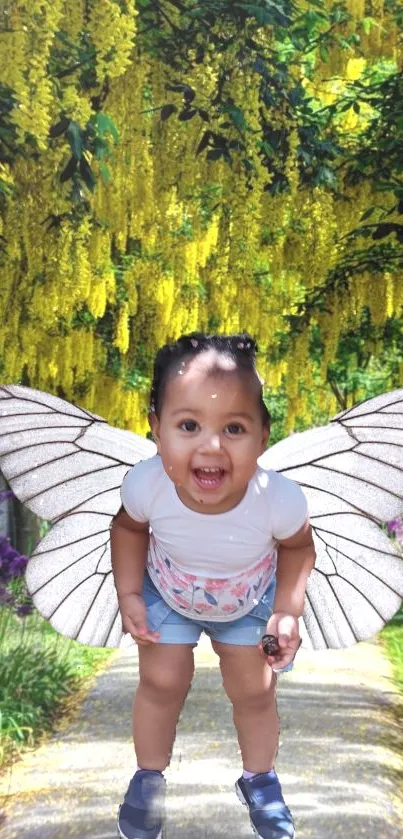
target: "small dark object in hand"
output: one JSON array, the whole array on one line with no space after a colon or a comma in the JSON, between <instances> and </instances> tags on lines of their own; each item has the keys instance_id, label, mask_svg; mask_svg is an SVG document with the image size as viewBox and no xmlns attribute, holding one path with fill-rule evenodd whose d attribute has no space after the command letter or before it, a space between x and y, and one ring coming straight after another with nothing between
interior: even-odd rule
<instances>
[{"instance_id":1,"label":"small dark object in hand","mask_svg":"<svg viewBox=\"0 0 403 839\"><path fill-rule=\"evenodd\" d=\"M276 636L267 634L262 637L262 645L264 653L268 656L276 656L280 652L280 648L278 643L278 639Z\"/></svg>"}]
</instances>

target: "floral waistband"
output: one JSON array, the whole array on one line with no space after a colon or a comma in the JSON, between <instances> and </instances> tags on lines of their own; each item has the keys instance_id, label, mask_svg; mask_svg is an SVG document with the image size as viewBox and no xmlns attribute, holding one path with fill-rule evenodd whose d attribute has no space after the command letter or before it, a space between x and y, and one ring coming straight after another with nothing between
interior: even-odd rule
<instances>
[{"instance_id":1,"label":"floral waistband","mask_svg":"<svg viewBox=\"0 0 403 839\"><path fill-rule=\"evenodd\" d=\"M150 576L161 595L172 609L193 618L197 617L214 621L227 621L239 618L249 613L262 597L274 575L276 566L276 550L261 559L252 567L237 575L227 578L206 578L183 572L161 549L152 533L151 533L147 565Z\"/></svg>"}]
</instances>

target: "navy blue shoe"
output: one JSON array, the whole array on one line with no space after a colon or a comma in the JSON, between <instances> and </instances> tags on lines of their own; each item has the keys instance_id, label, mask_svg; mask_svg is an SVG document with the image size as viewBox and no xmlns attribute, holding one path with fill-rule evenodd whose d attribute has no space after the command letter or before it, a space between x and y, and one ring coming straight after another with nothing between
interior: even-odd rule
<instances>
[{"instance_id":1,"label":"navy blue shoe","mask_svg":"<svg viewBox=\"0 0 403 839\"><path fill-rule=\"evenodd\" d=\"M238 797L249 809L251 824L256 835L261 839L295 839L295 830L291 814L283 799L280 783L274 770L270 772L258 774L250 779L239 778L235 786Z\"/></svg>"},{"instance_id":2,"label":"navy blue shoe","mask_svg":"<svg viewBox=\"0 0 403 839\"><path fill-rule=\"evenodd\" d=\"M118 814L118 836L124 839L162 839L163 833L165 790L166 782L161 772L149 770L137 770L135 774L131 780Z\"/></svg>"}]
</instances>

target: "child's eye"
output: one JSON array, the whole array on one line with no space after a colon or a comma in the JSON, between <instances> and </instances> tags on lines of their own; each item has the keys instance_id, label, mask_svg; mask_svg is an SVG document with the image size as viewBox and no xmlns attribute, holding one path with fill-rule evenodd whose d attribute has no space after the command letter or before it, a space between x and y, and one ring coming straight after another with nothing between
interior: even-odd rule
<instances>
[{"instance_id":1,"label":"child's eye","mask_svg":"<svg viewBox=\"0 0 403 839\"><path fill-rule=\"evenodd\" d=\"M245 430L245 429L241 424L237 423L231 423L227 425L226 430L230 435L237 435L242 434Z\"/></svg>"},{"instance_id":2,"label":"child's eye","mask_svg":"<svg viewBox=\"0 0 403 839\"><path fill-rule=\"evenodd\" d=\"M185 420L180 424L180 428L188 432L192 432L196 430L198 426L199 425L195 422L197 421L189 420Z\"/></svg>"}]
</instances>

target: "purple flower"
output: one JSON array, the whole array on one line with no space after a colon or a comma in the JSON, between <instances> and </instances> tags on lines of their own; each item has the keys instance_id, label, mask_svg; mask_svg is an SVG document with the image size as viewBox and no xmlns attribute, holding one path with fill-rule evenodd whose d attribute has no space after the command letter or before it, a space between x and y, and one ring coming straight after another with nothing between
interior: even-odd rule
<instances>
[{"instance_id":1,"label":"purple flower","mask_svg":"<svg viewBox=\"0 0 403 839\"><path fill-rule=\"evenodd\" d=\"M398 519L390 520L387 524L388 529L389 533L395 537L397 541L403 544L403 520L399 518Z\"/></svg>"},{"instance_id":2,"label":"purple flower","mask_svg":"<svg viewBox=\"0 0 403 839\"><path fill-rule=\"evenodd\" d=\"M6 540L5 543L0 546L0 558L6 561L10 562L20 555L19 554L18 551L11 546Z\"/></svg>"},{"instance_id":3,"label":"purple flower","mask_svg":"<svg viewBox=\"0 0 403 839\"><path fill-rule=\"evenodd\" d=\"M12 579L12 575L10 565L9 563L1 559L0 560L0 579L4 582L8 582Z\"/></svg>"},{"instance_id":4,"label":"purple flower","mask_svg":"<svg viewBox=\"0 0 403 839\"><path fill-rule=\"evenodd\" d=\"M30 614L33 610L33 604L28 595L25 584L20 582L11 588L10 585L14 580L22 580L28 562L28 558L13 547L4 535L0 533L0 606L6 607L10 609L18 616L22 618Z\"/></svg>"},{"instance_id":5,"label":"purple flower","mask_svg":"<svg viewBox=\"0 0 403 839\"><path fill-rule=\"evenodd\" d=\"M16 614L20 617L24 617L32 613L33 609L33 603L27 602L17 606L16 610Z\"/></svg>"},{"instance_id":6,"label":"purple flower","mask_svg":"<svg viewBox=\"0 0 403 839\"><path fill-rule=\"evenodd\" d=\"M9 581L16 577L20 577L24 575L28 560L28 558L20 553L14 548L10 544L7 538L0 536L0 578L4 581Z\"/></svg>"},{"instance_id":7,"label":"purple flower","mask_svg":"<svg viewBox=\"0 0 403 839\"><path fill-rule=\"evenodd\" d=\"M20 577L24 575L28 562L28 558L25 556L17 553L17 555L11 559L10 563L10 567L11 571L13 577Z\"/></svg>"},{"instance_id":8,"label":"purple flower","mask_svg":"<svg viewBox=\"0 0 403 839\"><path fill-rule=\"evenodd\" d=\"M8 538L1 534L0 535L0 557L4 556L11 547L10 543L8 539Z\"/></svg>"},{"instance_id":9,"label":"purple flower","mask_svg":"<svg viewBox=\"0 0 403 839\"><path fill-rule=\"evenodd\" d=\"M13 497L13 495L12 491L8 490L9 491L0 491L0 504L4 502L7 499Z\"/></svg>"}]
</instances>

